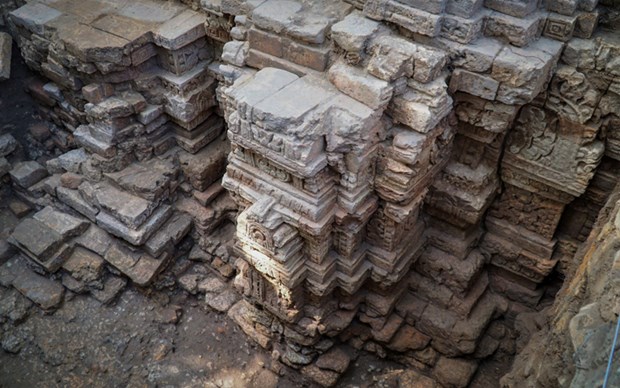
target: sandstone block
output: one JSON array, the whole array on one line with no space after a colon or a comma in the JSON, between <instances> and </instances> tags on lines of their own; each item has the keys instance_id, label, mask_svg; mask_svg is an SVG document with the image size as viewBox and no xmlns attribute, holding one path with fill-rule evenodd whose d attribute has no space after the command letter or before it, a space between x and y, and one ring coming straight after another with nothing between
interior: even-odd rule
<instances>
[{"instance_id":1,"label":"sandstone block","mask_svg":"<svg viewBox=\"0 0 620 388\"><path fill-rule=\"evenodd\" d=\"M387 346L390 349L399 352L405 352L411 350L420 350L426 347L430 341L430 338L417 330L412 326L404 324L395 335Z\"/></svg>"},{"instance_id":2,"label":"sandstone block","mask_svg":"<svg viewBox=\"0 0 620 388\"><path fill-rule=\"evenodd\" d=\"M157 45L169 50L176 50L206 35L205 23L206 19L205 15L188 9L161 25L154 33L154 40Z\"/></svg>"},{"instance_id":3,"label":"sandstone block","mask_svg":"<svg viewBox=\"0 0 620 388\"><path fill-rule=\"evenodd\" d=\"M249 46L247 42L234 41L230 41L224 45L223 51L221 56L222 60L236 66L243 66L249 50Z\"/></svg>"},{"instance_id":4,"label":"sandstone block","mask_svg":"<svg viewBox=\"0 0 620 388\"><path fill-rule=\"evenodd\" d=\"M314 381L324 387L331 387L335 385L341 375L333 371L321 369L314 365L307 365L301 369L301 373Z\"/></svg>"},{"instance_id":5,"label":"sandstone block","mask_svg":"<svg viewBox=\"0 0 620 388\"><path fill-rule=\"evenodd\" d=\"M591 12L580 12L576 14L576 22L575 27L572 36L585 39L590 39L594 33L598 24L599 17L600 15L598 11L599 10L595 10Z\"/></svg>"},{"instance_id":6,"label":"sandstone block","mask_svg":"<svg viewBox=\"0 0 620 388\"><path fill-rule=\"evenodd\" d=\"M10 134L7 133L0 136L0 157L4 157L10 154L17 148L18 144L17 140Z\"/></svg>"},{"instance_id":7,"label":"sandstone block","mask_svg":"<svg viewBox=\"0 0 620 388\"><path fill-rule=\"evenodd\" d=\"M374 109L384 108L392 97L393 89L387 82L376 78L363 72L359 69L342 63L339 63L332 66L329 71L329 79L340 91L365 104Z\"/></svg>"},{"instance_id":8,"label":"sandstone block","mask_svg":"<svg viewBox=\"0 0 620 388\"><path fill-rule=\"evenodd\" d=\"M577 20L576 17L562 15L560 14L550 13L547 18L543 32L543 35L550 38L565 42L570 40L573 34Z\"/></svg>"},{"instance_id":9,"label":"sandstone block","mask_svg":"<svg viewBox=\"0 0 620 388\"><path fill-rule=\"evenodd\" d=\"M62 303L64 295L64 287L58 282L49 279L35 273L25 264L20 256L16 256L3 265L10 272L12 279L11 284L23 295L43 309L48 310L56 308Z\"/></svg>"},{"instance_id":10,"label":"sandstone block","mask_svg":"<svg viewBox=\"0 0 620 388\"><path fill-rule=\"evenodd\" d=\"M40 36L44 36L46 31L46 24L62 15L62 13L42 3L36 2L34 3L29 3L11 12L11 19L15 24L28 30Z\"/></svg>"},{"instance_id":11,"label":"sandstone block","mask_svg":"<svg viewBox=\"0 0 620 388\"><path fill-rule=\"evenodd\" d=\"M85 221L56 210L50 206L48 206L33 215L34 220L38 221L62 236L63 240L76 236L84 232L89 224Z\"/></svg>"},{"instance_id":12,"label":"sandstone block","mask_svg":"<svg viewBox=\"0 0 620 388\"><path fill-rule=\"evenodd\" d=\"M497 37L513 45L520 47L526 46L536 38L539 34L540 28L540 23L544 23L544 17L538 13L531 14L523 18L519 18L495 12L491 12L488 16L485 26L485 35L490 36Z\"/></svg>"},{"instance_id":13,"label":"sandstone block","mask_svg":"<svg viewBox=\"0 0 620 388\"><path fill-rule=\"evenodd\" d=\"M456 69L452 74L449 87L452 92L462 91L488 100L494 100L500 83L492 78L482 75L464 70Z\"/></svg>"},{"instance_id":14,"label":"sandstone block","mask_svg":"<svg viewBox=\"0 0 620 388\"><path fill-rule=\"evenodd\" d=\"M77 280L88 283L93 282L101 278L104 270L104 261L102 257L93 252L83 248L77 247L63 264L63 268L71 273L71 276Z\"/></svg>"},{"instance_id":15,"label":"sandstone block","mask_svg":"<svg viewBox=\"0 0 620 388\"><path fill-rule=\"evenodd\" d=\"M475 361L470 361L462 359L453 359L444 357L440 357L433 371L433 375L446 387L467 387L477 368Z\"/></svg>"},{"instance_id":16,"label":"sandstone block","mask_svg":"<svg viewBox=\"0 0 620 388\"><path fill-rule=\"evenodd\" d=\"M484 3L485 7L509 15L516 17L524 17L530 14L536 10L539 1L533 0L485 0Z\"/></svg>"},{"instance_id":17,"label":"sandstone block","mask_svg":"<svg viewBox=\"0 0 620 388\"><path fill-rule=\"evenodd\" d=\"M66 205L72 208L90 220L90 221L95 222L99 209L94 207L83 198L79 191L70 188L64 187L58 187L56 190L56 194L59 200Z\"/></svg>"},{"instance_id":18,"label":"sandstone block","mask_svg":"<svg viewBox=\"0 0 620 388\"><path fill-rule=\"evenodd\" d=\"M170 206L164 205L155 210L151 216L143 222L143 223L139 228L135 229L129 227L105 211L100 211L96 217L97 225L114 235L123 239L133 245L139 246L145 243L148 239L168 218L170 216L171 210Z\"/></svg>"},{"instance_id":19,"label":"sandstone block","mask_svg":"<svg viewBox=\"0 0 620 388\"><path fill-rule=\"evenodd\" d=\"M17 162L9 173L13 181L18 185L24 188L28 188L41 180L46 177L48 173L46 169L38 163L34 161Z\"/></svg>"},{"instance_id":20,"label":"sandstone block","mask_svg":"<svg viewBox=\"0 0 620 388\"><path fill-rule=\"evenodd\" d=\"M566 15L571 15L575 12L580 1L576 0L546 0L545 3L547 10L561 14Z\"/></svg>"},{"instance_id":21,"label":"sandstone block","mask_svg":"<svg viewBox=\"0 0 620 388\"><path fill-rule=\"evenodd\" d=\"M422 46L419 46L415 56L414 65L414 80L424 83L427 83L437 78L440 74L447 62L447 55L440 50L434 48Z\"/></svg>"},{"instance_id":22,"label":"sandstone block","mask_svg":"<svg viewBox=\"0 0 620 388\"><path fill-rule=\"evenodd\" d=\"M113 85L105 83L97 84L93 83L82 87L82 93L84 97L89 103L96 104L102 103L106 99L112 96L114 92Z\"/></svg>"},{"instance_id":23,"label":"sandstone block","mask_svg":"<svg viewBox=\"0 0 620 388\"><path fill-rule=\"evenodd\" d=\"M438 15L419 9L410 6L394 0L368 0L364 7L364 14L373 19L380 20L384 20L395 23L412 32L421 34L427 36L434 37L439 34L443 17L442 15ZM444 2L435 2L427 2L424 4L430 4L434 7Z\"/></svg>"},{"instance_id":24,"label":"sandstone block","mask_svg":"<svg viewBox=\"0 0 620 388\"><path fill-rule=\"evenodd\" d=\"M445 9L446 13L464 18L468 18L472 16L478 12L482 8L483 4L483 0L448 0Z\"/></svg>"},{"instance_id":25,"label":"sandstone block","mask_svg":"<svg viewBox=\"0 0 620 388\"><path fill-rule=\"evenodd\" d=\"M376 77L390 82L401 77L412 77L414 69L414 58L418 49L417 45L404 39L390 36L382 36L371 43L370 51L372 55L367 67L368 72Z\"/></svg>"},{"instance_id":26,"label":"sandstone block","mask_svg":"<svg viewBox=\"0 0 620 388\"><path fill-rule=\"evenodd\" d=\"M461 17L449 15L445 15L441 29L440 36L460 43L467 44L479 38L483 29L485 18L483 14L479 14L470 19L461 18Z\"/></svg>"},{"instance_id":27,"label":"sandstone block","mask_svg":"<svg viewBox=\"0 0 620 388\"><path fill-rule=\"evenodd\" d=\"M340 373L344 373L348 367L351 359L349 355L340 347L334 347L324 354L319 357L316 362L316 366L320 368L334 371Z\"/></svg>"},{"instance_id":28,"label":"sandstone block","mask_svg":"<svg viewBox=\"0 0 620 388\"><path fill-rule=\"evenodd\" d=\"M361 52L365 47L367 41L379 28L379 23L364 17L362 14L355 12L348 15L341 21L333 25L331 29L332 38L340 47L349 52Z\"/></svg>"}]
</instances>

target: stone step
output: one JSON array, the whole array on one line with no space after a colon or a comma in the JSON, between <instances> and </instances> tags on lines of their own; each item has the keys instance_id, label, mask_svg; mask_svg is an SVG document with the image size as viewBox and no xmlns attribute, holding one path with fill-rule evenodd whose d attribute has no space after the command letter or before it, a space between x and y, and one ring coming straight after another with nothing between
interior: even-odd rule
<instances>
[{"instance_id":1,"label":"stone step","mask_svg":"<svg viewBox=\"0 0 620 388\"><path fill-rule=\"evenodd\" d=\"M189 232L193 224L193 220L190 215L178 212L171 216L165 224L145 243L144 247L148 253L154 256L158 256L166 250L170 250L174 249L174 246L180 242L182 238L186 236Z\"/></svg>"},{"instance_id":2,"label":"stone step","mask_svg":"<svg viewBox=\"0 0 620 388\"><path fill-rule=\"evenodd\" d=\"M132 195L136 195L148 201L159 201L166 198L170 195L170 189L171 181L176 178L178 174L178 170L170 160L154 158L148 161L132 163L130 166L118 172L103 174L108 178L116 185Z\"/></svg>"},{"instance_id":3,"label":"stone step","mask_svg":"<svg viewBox=\"0 0 620 388\"><path fill-rule=\"evenodd\" d=\"M158 207L148 219L146 219L142 225L136 229L129 227L107 212L102 210L96 217L97 225L113 235L122 239L135 246L139 246L145 243L153 233L161 227L166 220L170 217L172 210L169 205L163 205Z\"/></svg>"},{"instance_id":4,"label":"stone step","mask_svg":"<svg viewBox=\"0 0 620 388\"><path fill-rule=\"evenodd\" d=\"M99 210L84 199L78 190L74 190L63 187L58 187L56 190L56 194L59 201L70 207L87 218L92 222L96 222L96 216L99 212Z\"/></svg>"},{"instance_id":5,"label":"stone step","mask_svg":"<svg viewBox=\"0 0 620 388\"><path fill-rule=\"evenodd\" d=\"M147 286L154 278L165 266L172 256L166 253L159 257L155 258L145 252L133 251L120 242L113 242L110 246L106 253L104 258L108 263L128 277L139 286Z\"/></svg>"},{"instance_id":6,"label":"stone step","mask_svg":"<svg viewBox=\"0 0 620 388\"><path fill-rule=\"evenodd\" d=\"M42 223L62 236L62 239L66 241L68 239L79 235L85 231L89 225L88 222L57 210L48 205L47 207L34 214L32 218Z\"/></svg>"},{"instance_id":7,"label":"stone step","mask_svg":"<svg viewBox=\"0 0 620 388\"><path fill-rule=\"evenodd\" d=\"M62 235L42 223L31 218L28 218L19 223L7 241L20 250L34 261L42 266L50 272L56 272L70 253L71 249L68 245L64 243L64 239Z\"/></svg>"},{"instance_id":8,"label":"stone step","mask_svg":"<svg viewBox=\"0 0 620 388\"><path fill-rule=\"evenodd\" d=\"M422 274L428 277L436 280L439 284L443 284L457 294L462 296L466 295L472 285L473 285L485 264L485 259L479 250L473 250L467 257L462 259L449 254L434 247L428 247L418 260L415 266L416 270Z\"/></svg>"},{"instance_id":9,"label":"stone step","mask_svg":"<svg viewBox=\"0 0 620 388\"><path fill-rule=\"evenodd\" d=\"M495 37L508 43L518 47L523 47L537 39L542 31L541 25L546 22L545 14L541 12L536 12L522 18L516 17L493 11L489 11L487 15L484 31L484 36Z\"/></svg>"},{"instance_id":10,"label":"stone step","mask_svg":"<svg viewBox=\"0 0 620 388\"><path fill-rule=\"evenodd\" d=\"M27 189L40 181L48 175L47 170L41 165L35 161L17 162L9 173L14 183L22 188Z\"/></svg>"},{"instance_id":11,"label":"stone step","mask_svg":"<svg viewBox=\"0 0 620 388\"><path fill-rule=\"evenodd\" d=\"M26 263L26 259L19 255L16 255L0 267L0 284L6 287L12 286L22 294L40 307L45 310L50 310L56 308L62 303L65 289L60 283L43 276L36 274Z\"/></svg>"},{"instance_id":12,"label":"stone step","mask_svg":"<svg viewBox=\"0 0 620 388\"><path fill-rule=\"evenodd\" d=\"M75 130L73 134L76 144L83 147L90 152L95 153L103 157L107 158L111 158L116 156L116 147L112 144L108 142L102 141L96 138L91 134L90 127L86 125L82 125Z\"/></svg>"}]
</instances>

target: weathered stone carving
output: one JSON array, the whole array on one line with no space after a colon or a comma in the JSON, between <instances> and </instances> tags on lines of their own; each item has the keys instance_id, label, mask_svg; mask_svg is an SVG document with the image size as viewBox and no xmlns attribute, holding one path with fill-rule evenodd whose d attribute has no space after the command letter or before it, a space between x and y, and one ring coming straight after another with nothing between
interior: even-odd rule
<instances>
[{"instance_id":1,"label":"weathered stone carving","mask_svg":"<svg viewBox=\"0 0 620 388\"><path fill-rule=\"evenodd\" d=\"M75 262L85 249L138 284L147 285L174 258L186 235L196 242L188 257L205 262L233 282L245 299L234 296L208 302L217 311L225 311L260 345L273 351L274 358L325 385L333 385L346 366L336 371L325 366L325 357L338 351L338 342L406 362L428 373L445 386L467 386L473 377L479 360L513 345L515 312L539 310L548 277L556 271L567 277L575 266L572 257L586 237L611 190L620 157L620 46L614 24L615 13L593 1L462 1L368 0L328 1L266 0L183 1L186 5L148 0L112 5L102 1L87 16L70 7L74 0L55 2L36 0L13 12L9 21L26 63L52 81L30 91L44 106L43 115L56 124L52 144L63 152L44 167L33 162L6 168L0 153L0 171L9 170L16 192L38 206L53 205L73 213L69 216L47 207L15 228L10 242L49 271L76 273ZM228 227L236 233L229 247L214 248L208 236ZM97 289L75 277L74 289ZM64 225L48 221L52 211Z\"/></svg>"}]
</instances>

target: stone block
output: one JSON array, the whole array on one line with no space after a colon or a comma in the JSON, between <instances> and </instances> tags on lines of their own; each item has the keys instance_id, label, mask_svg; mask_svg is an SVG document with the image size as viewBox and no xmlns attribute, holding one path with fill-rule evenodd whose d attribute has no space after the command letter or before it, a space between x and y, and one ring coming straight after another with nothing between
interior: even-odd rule
<instances>
[{"instance_id":1,"label":"stone block","mask_svg":"<svg viewBox=\"0 0 620 388\"><path fill-rule=\"evenodd\" d=\"M387 346L390 349L397 352L406 352L412 350L420 350L425 348L430 341L430 338L417 330L412 326L405 324L398 331Z\"/></svg>"},{"instance_id":2,"label":"stone block","mask_svg":"<svg viewBox=\"0 0 620 388\"><path fill-rule=\"evenodd\" d=\"M237 66L244 66L245 62L249 50L249 46L247 42L234 41L230 41L225 44L223 50L221 58L223 61L231 64Z\"/></svg>"},{"instance_id":3,"label":"stone block","mask_svg":"<svg viewBox=\"0 0 620 388\"><path fill-rule=\"evenodd\" d=\"M577 21L576 17L563 15L554 13L550 13L547 18L543 32L544 36L564 42L569 41L572 37L575 27Z\"/></svg>"},{"instance_id":4,"label":"stone block","mask_svg":"<svg viewBox=\"0 0 620 388\"><path fill-rule=\"evenodd\" d=\"M427 83L435 79L439 76L447 62L448 58L445 52L434 48L422 46L418 46L418 48L414 58L414 74L413 78L417 81L424 83Z\"/></svg>"},{"instance_id":5,"label":"stone block","mask_svg":"<svg viewBox=\"0 0 620 388\"><path fill-rule=\"evenodd\" d=\"M75 142L86 149L91 152L99 155L106 158L112 158L116 156L117 151L116 147L108 142L103 141L98 139L91 134L90 126L86 125L81 125L73 133Z\"/></svg>"},{"instance_id":6,"label":"stone block","mask_svg":"<svg viewBox=\"0 0 620 388\"><path fill-rule=\"evenodd\" d=\"M433 371L433 375L438 379L440 383L447 387L467 387L478 367L477 362L463 359L440 357Z\"/></svg>"},{"instance_id":7,"label":"stone block","mask_svg":"<svg viewBox=\"0 0 620 388\"><path fill-rule=\"evenodd\" d=\"M193 220L188 214L178 213L170 217L170 218L145 244L145 248L152 256L159 256L166 248L171 248L181 241L181 240L191 229Z\"/></svg>"},{"instance_id":8,"label":"stone block","mask_svg":"<svg viewBox=\"0 0 620 388\"><path fill-rule=\"evenodd\" d=\"M92 296L96 299L103 304L108 304L112 302L121 292L125 287L128 281L124 278L115 276L111 276L104 280L103 287L102 289L92 288L90 291Z\"/></svg>"},{"instance_id":9,"label":"stone block","mask_svg":"<svg viewBox=\"0 0 620 388\"><path fill-rule=\"evenodd\" d=\"M537 0L485 0L484 3L485 7L502 13L516 17L524 17L530 14L535 11L538 5L539 1Z\"/></svg>"},{"instance_id":10,"label":"stone block","mask_svg":"<svg viewBox=\"0 0 620 388\"><path fill-rule=\"evenodd\" d=\"M441 47L448 52L451 58L451 63L457 67L461 67L466 70L478 73L488 72L491 69L494 59L502 49L503 45L495 39L485 38L481 38L466 45L446 40L439 40Z\"/></svg>"},{"instance_id":11,"label":"stone block","mask_svg":"<svg viewBox=\"0 0 620 388\"><path fill-rule=\"evenodd\" d=\"M317 359L316 364L319 368L324 369L331 370L340 373L344 373L347 369L350 363L351 359L349 355L345 350L340 347L334 347L326 353L322 355Z\"/></svg>"},{"instance_id":12,"label":"stone block","mask_svg":"<svg viewBox=\"0 0 620 388\"><path fill-rule=\"evenodd\" d=\"M374 109L380 109L385 107L392 97L393 91L393 87L387 82L376 78L363 72L358 68L341 63L337 63L330 68L329 73L329 79L340 91L361 102Z\"/></svg>"},{"instance_id":13,"label":"stone block","mask_svg":"<svg viewBox=\"0 0 620 388\"><path fill-rule=\"evenodd\" d=\"M18 143L16 139L10 134L7 133L0 136L0 157L4 157L14 152L18 145Z\"/></svg>"},{"instance_id":14,"label":"stone block","mask_svg":"<svg viewBox=\"0 0 620 388\"><path fill-rule=\"evenodd\" d=\"M131 229L106 212L101 210L96 217L97 225L114 235L128 242L133 245L138 246L144 244L148 239L169 217L171 213L171 209L170 206L164 205L158 208L138 229Z\"/></svg>"},{"instance_id":15,"label":"stone block","mask_svg":"<svg viewBox=\"0 0 620 388\"><path fill-rule=\"evenodd\" d=\"M452 74L449 87L452 93L460 91L489 100L494 100L500 83L490 77L460 69L455 69Z\"/></svg>"},{"instance_id":16,"label":"stone block","mask_svg":"<svg viewBox=\"0 0 620 388\"><path fill-rule=\"evenodd\" d=\"M363 51L367 42L372 35L378 31L379 27L379 23L364 17L363 15L357 12L355 12L348 15L341 21L333 25L331 29L332 38L340 47L349 52L359 52Z\"/></svg>"},{"instance_id":17,"label":"stone block","mask_svg":"<svg viewBox=\"0 0 620 388\"><path fill-rule=\"evenodd\" d=\"M6 80L10 79L11 69L12 47L12 39L10 35L4 32L0 32L0 82Z\"/></svg>"},{"instance_id":18,"label":"stone block","mask_svg":"<svg viewBox=\"0 0 620 388\"><path fill-rule=\"evenodd\" d=\"M518 47L526 46L538 37L541 23L544 23L545 17L540 13L533 13L523 18L519 18L496 12L490 12L487 18L484 31L485 35L499 38L509 43Z\"/></svg>"},{"instance_id":19,"label":"stone block","mask_svg":"<svg viewBox=\"0 0 620 388\"><path fill-rule=\"evenodd\" d=\"M578 12L576 15L576 22L573 34L575 37L585 39L590 39L594 33L598 24L599 16L599 10L595 10L591 12Z\"/></svg>"},{"instance_id":20,"label":"stone block","mask_svg":"<svg viewBox=\"0 0 620 388\"><path fill-rule=\"evenodd\" d=\"M368 72L376 77L390 82L401 77L412 77L414 69L414 59L418 49L417 45L402 38L391 36L382 36L371 42L370 52L372 56L367 66Z\"/></svg>"},{"instance_id":21,"label":"stone block","mask_svg":"<svg viewBox=\"0 0 620 388\"><path fill-rule=\"evenodd\" d=\"M280 35L270 33L254 28L253 28L248 31L248 41L250 48L278 57L283 57L284 53L283 43L282 38Z\"/></svg>"},{"instance_id":22,"label":"stone block","mask_svg":"<svg viewBox=\"0 0 620 388\"><path fill-rule=\"evenodd\" d=\"M89 224L85 221L54 209L50 205L40 211L34 214L32 218L48 227L61 235L63 240L80 235L82 233L86 230Z\"/></svg>"},{"instance_id":23,"label":"stone block","mask_svg":"<svg viewBox=\"0 0 620 388\"><path fill-rule=\"evenodd\" d=\"M124 169L118 172L103 174L108 178L113 181L116 185L132 195L136 195L148 201L159 201L169 196L171 189L171 183L178 175L178 168L170 160L155 158L144 162L136 162Z\"/></svg>"},{"instance_id":24,"label":"stone block","mask_svg":"<svg viewBox=\"0 0 620 388\"><path fill-rule=\"evenodd\" d=\"M48 161L48 167L49 169L51 164L55 169L57 167L65 171L73 173L80 173L82 164L84 164L88 159L88 155L84 149L80 148L78 149L72 150L61 155L55 159Z\"/></svg>"},{"instance_id":25,"label":"stone block","mask_svg":"<svg viewBox=\"0 0 620 388\"><path fill-rule=\"evenodd\" d=\"M157 45L168 50L176 50L206 35L206 31L205 27L206 15L188 9L161 25L154 33L154 40Z\"/></svg>"},{"instance_id":26,"label":"stone block","mask_svg":"<svg viewBox=\"0 0 620 388\"><path fill-rule=\"evenodd\" d=\"M500 83L497 99L506 104L522 104L531 101L539 94L551 75L551 71L557 62L562 46L558 41L555 47L551 41L541 39L526 50L508 46L503 48L494 61L491 76Z\"/></svg>"},{"instance_id":27,"label":"stone block","mask_svg":"<svg viewBox=\"0 0 620 388\"><path fill-rule=\"evenodd\" d=\"M283 32L291 23L294 16L302 10L302 3L292 0L287 0L275 1L271 1L265 1L253 10L251 17L254 24L262 29L270 31L278 34Z\"/></svg>"},{"instance_id":28,"label":"stone block","mask_svg":"<svg viewBox=\"0 0 620 388\"><path fill-rule=\"evenodd\" d=\"M441 37L465 44L469 43L479 38L482 32L484 26L485 16L481 13L469 19L458 17L459 16L445 15L444 17L440 35Z\"/></svg>"},{"instance_id":29,"label":"stone block","mask_svg":"<svg viewBox=\"0 0 620 388\"><path fill-rule=\"evenodd\" d=\"M56 194L59 200L66 205L72 208L94 223L96 220L96 215L98 214L99 210L91 205L82 197L78 190L75 190L64 187L58 187L56 190Z\"/></svg>"},{"instance_id":30,"label":"stone block","mask_svg":"<svg viewBox=\"0 0 620 388\"><path fill-rule=\"evenodd\" d=\"M14 183L22 187L23 188L27 188L31 186L40 181L48 175L48 173L46 169L38 163L34 161L17 162L9 173Z\"/></svg>"},{"instance_id":31,"label":"stone block","mask_svg":"<svg viewBox=\"0 0 620 388\"><path fill-rule=\"evenodd\" d=\"M364 7L364 14L372 19L383 20L394 23L412 32L431 37L435 37L439 34L443 17L442 15L438 15L412 7L394 0L368 0ZM425 2L428 4L436 4L440 2Z\"/></svg>"},{"instance_id":32,"label":"stone block","mask_svg":"<svg viewBox=\"0 0 620 388\"><path fill-rule=\"evenodd\" d=\"M49 27L46 27L47 24L61 16L61 12L42 3L38 2L32 2L34 3L29 3L11 12L11 19L15 24L28 30L37 35L44 36Z\"/></svg>"},{"instance_id":33,"label":"stone block","mask_svg":"<svg viewBox=\"0 0 620 388\"><path fill-rule=\"evenodd\" d=\"M104 257L111 244L113 244L114 238L110 236L107 232L92 223L89 228L82 234L78 237L73 240L75 242L76 246L80 246L98 254L99 256Z\"/></svg>"},{"instance_id":34,"label":"stone block","mask_svg":"<svg viewBox=\"0 0 620 388\"><path fill-rule=\"evenodd\" d=\"M579 0L545 0L544 2L547 10L553 12L565 15L572 15L577 9L577 7L580 2Z\"/></svg>"},{"instance_id":35,"label":"stone block","mask_svg":"<svg viewBox=\"0 0 620 388\"><path fill-rule=\"evenodd\" d=\"M285 49L285 58L296 64L318 71L324 71L328 63L330 48L328 47L314 47L298 43L294 41L286 42Z\"/></svg>"},{"instance_id":36,"label":"stone block","mask_svg":"<svg viewBox=\"0 0 620 388\"><path fill-rule=\"evenodd\" d=\"M160 105L147 105L147 107L138 114L135 118L142 124L147 125L151 123L162 115L163 111L163 107Z\"/></svg>"},{"instance_id":37,"label":"stone block","mask_svg":"<svg viewBox=\"0 0 620 388\"><path fill-rule=\"evenodd\" d=\"M482 8L483 4L483 0L448 0L446 3L446 7L445 9L446 13L464 18L468 18L473 16Z\"/></svg>"},{"instance_id":38,"label":"stone block","mask_svg":"<svg viewBox=\"0 0 620 388\"><path fill-rule=\"evenodd\" d=\"M64 263L62 267L69 272L74 279L87 283L99 280L103 274L104 268L104 261L102 257L95 253L86 249L77 246L69 257Z\"/></svg>"},{"instance_id":39,"label":"stone block","mask_svg":"<svg viewBox=\"0 0 620 388\"><path fill-rule=\"evenodd\" d=\"M9 239L10 243L20 249L31 258L40 264L50 272L54 272L58 270L70 252L69 247L63 243L63 239L62 235L38 221L29 218L25 218L15 229Z\"/></svg>"},{"instance_id":40,"label":"stone block","mask_svg":"<svg viewBox=\"0 0 620 388\"><path fill-rule=\"evenodd\" d=\"M430 1L418 0L398 0L402 3L421 10L435 14L440 14L444 12L446 6L447 0L434 0Z\"/></svg>"},{"instance_id":41,"label":"stone block","mask_svg":"<svg viewBox=\"0 0 620 388\"><path fill-rule=\"evenodd\" d=\"M16 256L3 265L10 272L12 279L11 284L14 288L41 308L45 310L51 310L56 308L62 303L64 295L64 287L58 282L37 274L28 267L20 256Z\"/></svg>"},{"instance_id":42,"label":"stone block","mask_svg":"<svg viewBox=\"0 0 620 388\"><path fill-rule=\"evenodd\" d=\"M94 83L82 87L82 93L84 98L89 102L93 104L98 104L103 102L107 98L112 96L114 92L114 88L111 84L103 83L98 84Z\"/></svg>"}]
</instances>

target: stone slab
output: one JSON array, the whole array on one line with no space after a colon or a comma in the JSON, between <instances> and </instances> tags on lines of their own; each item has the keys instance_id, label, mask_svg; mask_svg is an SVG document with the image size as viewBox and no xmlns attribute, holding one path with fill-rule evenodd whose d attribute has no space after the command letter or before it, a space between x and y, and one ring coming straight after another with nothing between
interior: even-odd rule
<instances>
[{"instance_id":1,"label":"stone slab","mask_svg":"<svg viewBox=\"0 0 620 388\"><path fill-rule=\"evenodd\" d=\"M38 163L34 161L26 161L24 162L19 162L15 164L13 169L9 173L13 181L18 185L24 188L28 188L41 180L46 177L48 173L46 169Z\"/></svg>"}]
</instances>

